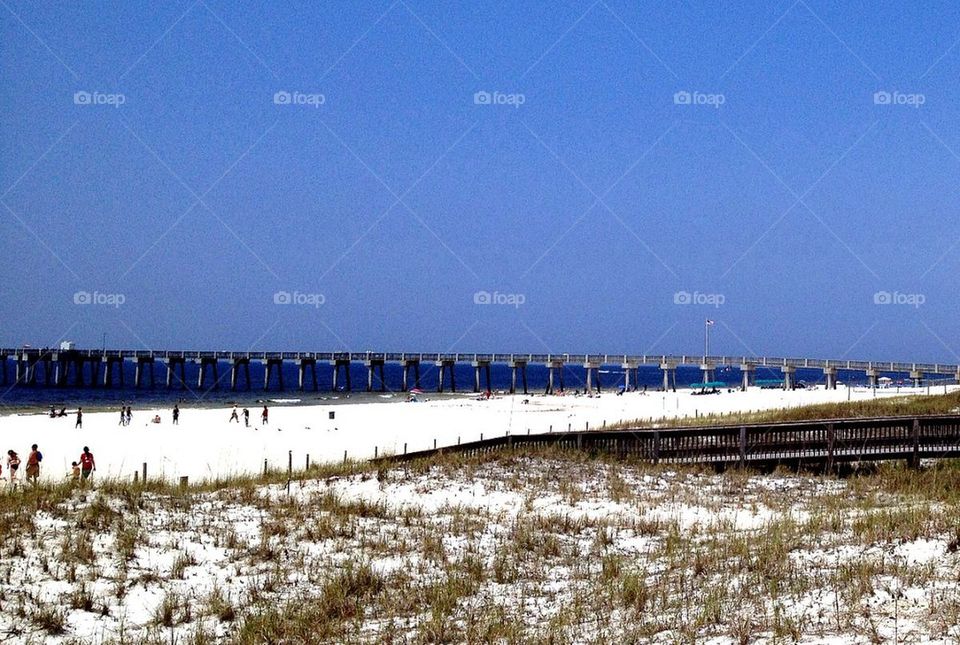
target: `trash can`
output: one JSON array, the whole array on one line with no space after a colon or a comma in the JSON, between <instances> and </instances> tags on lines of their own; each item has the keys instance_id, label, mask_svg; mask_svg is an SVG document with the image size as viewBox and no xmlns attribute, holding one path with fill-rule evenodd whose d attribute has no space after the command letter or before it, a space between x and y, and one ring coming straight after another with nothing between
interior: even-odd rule
<instances>
[{"instance_id":1,"label":"trash can","mask_svg":"<svg viewBox=\"0 0 960 645\"><path fill-rule=\"evenodd\" d=\"M335 418L335 411L329 411L328 416L328 417L330 420L334 420Z\"/></svg>"}]
</instances>

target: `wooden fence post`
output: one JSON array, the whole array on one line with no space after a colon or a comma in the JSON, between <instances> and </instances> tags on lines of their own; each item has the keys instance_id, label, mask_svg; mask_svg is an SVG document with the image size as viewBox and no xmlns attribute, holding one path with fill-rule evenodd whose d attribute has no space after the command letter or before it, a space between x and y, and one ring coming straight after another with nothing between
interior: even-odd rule
<instances>
[{"instance_id":1,"label":"wooden fence post","mask_svg":"<svg viewBox=\"0 0 960 645\"><path fill-rule=\"evenodd\" d=\"M835 440L836 442L836 430L833 423L829 423L827 426L827 450L826 473L832 473L834 468Z\"/></svg>"},{"instance_id":2,"label":"wooden fence post","mask_svg":"<svg viewBox=\"0 0 960 645\"><path fill-rule=\"evenodd\" d=\"M915 469L919 468L920 463L919 448L920 420L919 418L914 418L912 429L912 454L910 460L910 467Z\"/></svg>"},{"instance_id":3,"label":"wooden fence post","mask_svg":"<svg viewBox=\"0 0 960 645\"><path fill-rule=\"evenodd\" d=\"M147 463L143 461L142 468L142 481L144 485L147 483Z\"/></svg>"},{"instance_id":4,"label":"wooden fence post","mask_svg":"<svg viewBox=\"0 0 960 645\"><path fill-rule=\"evenodd\" d=\"M747 430L746 426L740 426L739 433L739 459L741 468L746 466L747 446Z\"/></svg>"}]
</instances>

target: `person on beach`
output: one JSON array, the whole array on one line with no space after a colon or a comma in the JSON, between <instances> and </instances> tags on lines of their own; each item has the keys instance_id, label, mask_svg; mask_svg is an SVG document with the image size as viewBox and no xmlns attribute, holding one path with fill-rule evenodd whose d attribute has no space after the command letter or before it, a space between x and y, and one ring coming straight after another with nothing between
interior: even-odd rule
<instances>
[{"instance_id":1,"label":"person on beach","mask_svg":"<svg viewBox=\"0 0 960 645\"><path fill-rule=\"evenodd\" d=\"M249 422L250 412L248 408L244 408L242 412L244 419L244 421L245 427L249 427Z\"/></svg>"},{"instance_id":2,"label":"person on beach","mask_svg":"<svg viewBox=\"0 0 960 645\"><path fill-rule=\"evenodd\" d=\"M172 419L173 425L178 425L180 411L178 405L175 404L172 414Z\"/></svg>"},{"instance_id":3,"label":"person on beach","mask_svg":"<svg viewBox=\"0 0 960 645\"><path fill-rule=\"evenodd\" d=\"M131 422L132 418L132 410L131 406L127 406L126 408L125 417L126 425L129 426Z\"/></svg>"},{"instance_id":4,"label":"person on beach","mask_svg":"<svg viewBox=\"0 0 960 645\"><path fill-rule=\"evenodd\" d=\"M21 462L17 453L12 450L8 450L7 464L9 473L9 479L12 487L16 487L16 478L18 469Z\"/></svg>"},{"instance_id":5,"label":"person on beach","mask_svg":"<svg viewBox=\"0 0 960 645\"><path fill-rule=\"evenodd\" d=\"M75 429L77 428L81 428L82 430L82 418L83 414L82 411L82 407L78 407L76 418Z\"/></svg>"},{"instance_id":6,"label":"person on beach","mask_svg":"<svg viewBox=\"0 0 960 645\"><path fill-rule=\"evenodd\" d=\"M75 461L71 463L71 472L70 476L73 483L77 483L80 481L81 473L81 469L78 463Z\"/></svg>"},{"instance_id":7,"label":"person on beach","mask_svg":"<svg viewBox=\"0 0 960 645\"><path fill-rule=\"evenodd\" d=\"M237 407L238 406L234 405L232 411L229 421L230 422L234 422L235 420L238 424L239 423L239 419Z\"/></svg>"},{"instance_id":8,"label":"person on beach","mask_svg":"<svg viewBox=\"0 0 960 645\"><path fill-rule=\"evenodd\" d=\"M26 467L26 477L27 481L36 484L38 480L40 472L40 463L42 460L42 454L38 449L37 444L32 444Z\"/></svg>"},{"instance_id":9,"label":"person on beach","mask_svg":"<svg viewBox=\"0 0 960 645\"><path fill-rule=\"evenodd\" d=\"M51 405L49 416L51 418L56 418L56 415L57 417L55 406Z\"/></svg>"},{"instance_id":10,"label":"person on beach","mask_svg":"<svg viewBox=\"0 0 960 645\"><path fill-rule=\"evenodd\" d=\"M96 469L94 457L87 446L84 446L83 451L80 457L80 464L82 477L82 481L86 481Z\"/></svg>"},{"instance_id":11,"label":"person on beach","mask_svg":"<svg viewBox=\"0 0 960 645\"><path fill-rule=\"evenodd\" d=\"M265 405L262 412L261 417L263 426L264 425L268 425L268 409L266 405Z\"/></svg>"},{"instance_id":12,"label":"person on beach","mask_svg":"<svg viewBox=\"0 0 960 645\"><path fill-rule=\"evenodd\" d=\"M125 422L125 410L124 406L120 406L120 416L118 425L122 426L126 425Z\"/></svg>"}]
</instances>

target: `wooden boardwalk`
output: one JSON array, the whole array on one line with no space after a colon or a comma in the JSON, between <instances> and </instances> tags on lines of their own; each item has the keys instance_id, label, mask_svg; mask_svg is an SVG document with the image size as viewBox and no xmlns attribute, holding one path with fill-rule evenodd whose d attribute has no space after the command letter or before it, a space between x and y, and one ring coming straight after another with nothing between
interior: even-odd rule
<instances>
[{"instance_id":1,"label":"wooden boardwalk","mask_svg":"<svg viewBox=\"0 0 960 645\"><path fill-rule=\"evenodd\" d=\"M383 457L384 461L402 462L431 457L440 454L478 455L520 448L557 448L583 451L657 463L727 466L763 466L821 467L829 470L842 463L905 460L916 467L921 459L960 457L960 415L945 415L824 420L778 423L648 429L637 429L508 435L452 446Z\"/></svg>"}]
</instances>

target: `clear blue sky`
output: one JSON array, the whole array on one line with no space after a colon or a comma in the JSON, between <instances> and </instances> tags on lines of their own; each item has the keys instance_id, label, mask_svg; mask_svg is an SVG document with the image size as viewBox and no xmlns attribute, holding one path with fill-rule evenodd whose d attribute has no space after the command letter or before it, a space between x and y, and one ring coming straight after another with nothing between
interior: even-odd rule
<instances>
[{"instance_id":1,"label":"clear blue sky","mask_svg":"<svg viewBox=\"0 0 960 645\"><path fill-rule=\"evenodd\" d=\"M702 350L704 318L713 318L712 352L960 362L956 275L960 269L960 6L953 2L835 4L818 0L743 3L586 1L469 3L436 2L239 3L223 1L67 3L3 0L0 6L0 345L46 345L68 337L81 345L147 348L695 353ZM274 304L285 292L316 304ZM509 304L475 304L482 290Z\"/></svg>"}]
</instances>

